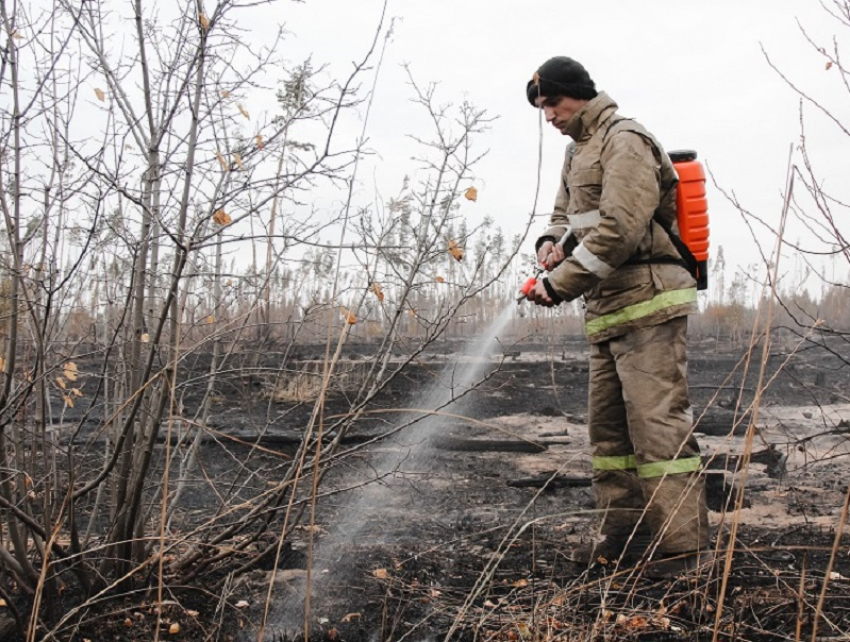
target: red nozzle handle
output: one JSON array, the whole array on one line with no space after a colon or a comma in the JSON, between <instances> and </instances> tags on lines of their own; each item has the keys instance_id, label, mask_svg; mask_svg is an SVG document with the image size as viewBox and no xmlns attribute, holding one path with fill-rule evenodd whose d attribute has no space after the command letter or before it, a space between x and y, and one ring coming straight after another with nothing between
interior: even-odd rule
<instances>
[{"instance_id":1,"label":"red nozzle handle","mask_svg":"<svg viewBox=\"0 0 850 642\"><path fill-rule=\"evenodd\" d=\"M537 280L536 277L530 277L523 285L519 291L527 297L536 284Z\"/></svg>"}]
</instances>

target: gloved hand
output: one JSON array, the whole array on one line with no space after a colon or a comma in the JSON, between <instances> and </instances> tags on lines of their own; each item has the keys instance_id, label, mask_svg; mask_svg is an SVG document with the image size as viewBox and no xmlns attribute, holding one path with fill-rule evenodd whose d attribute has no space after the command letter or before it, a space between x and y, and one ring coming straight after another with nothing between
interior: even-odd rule
<instances>
[{"instance_id":1,"label":"gloved hand","mask_svg":"<svg viewBox=\"0 0 850 642\"><path fill-rule=\"evenodd\" d=\"M566 257L565 249L562 245L546 239L540 246L537 253L537 259L541 267L545 270L550 271L567 258Z\"/></svg>"},{"instance_id":2,"label":"gloved hand","mask_svg":"<svg viewBox=\"0 0 850 642\"><path fill-rule=\"evenodd\" d=\"M561 304L563 300L554 290L549 283L547 278L543 278L537 280L533 287L528 291L526 299L538 305L547 307L551 307Z\"/></svg>"}]
</instances>

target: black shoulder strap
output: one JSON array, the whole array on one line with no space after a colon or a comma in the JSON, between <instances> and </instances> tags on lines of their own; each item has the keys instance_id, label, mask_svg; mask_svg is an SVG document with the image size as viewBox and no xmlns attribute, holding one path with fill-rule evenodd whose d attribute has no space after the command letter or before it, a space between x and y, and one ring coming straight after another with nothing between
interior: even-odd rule
<instances>
[{"instance_id":1,"label":"black shoulder strap","mask_svg":"<svg viewBox=\"0 0 850 642\"><path fill-rule=\"evenodd\" d=\"M696 258L681 238L672 230L670 226L662 217L655 215L652 219L658 223L667 234L670 240L682 258L685 266L693 277L696 279L699 275L698 263Z\"/></svg>"}]
</instances>

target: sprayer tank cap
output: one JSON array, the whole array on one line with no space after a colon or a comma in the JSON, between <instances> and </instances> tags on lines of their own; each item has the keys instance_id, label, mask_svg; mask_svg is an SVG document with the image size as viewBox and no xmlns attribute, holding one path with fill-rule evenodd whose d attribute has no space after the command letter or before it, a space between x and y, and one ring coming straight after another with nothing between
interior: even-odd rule
<instances>
[{"instance_id":1,"label":"sprayer tank cap","mask_svg":"<svg viewBox=\"0 0 850 642\"><path fill-rule=\"evenodd\" d=\"M669 152L669 156L672 162L676 163L693 161L697 159L697 152L694 150L677 150Z\"/></svg>"}]
</instances>

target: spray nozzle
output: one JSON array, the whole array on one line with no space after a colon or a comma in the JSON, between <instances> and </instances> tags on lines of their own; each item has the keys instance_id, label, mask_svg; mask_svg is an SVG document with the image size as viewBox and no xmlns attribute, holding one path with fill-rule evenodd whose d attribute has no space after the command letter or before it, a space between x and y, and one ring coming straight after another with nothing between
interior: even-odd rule
<instances>
[{"instance_id":1,"label":"spray nozzle","mask_svg":"<svg viewBox=\"0 0 850 642\"><path fill-rule=\"evenodd\" d=\"M520 303L527 298L529 294L536 284L538 277L542 274L542 270L538 270L535 276L529 277L522 286L519 290L521 294L517 298L517 302Z\"/></svg>"}]
</instances>

